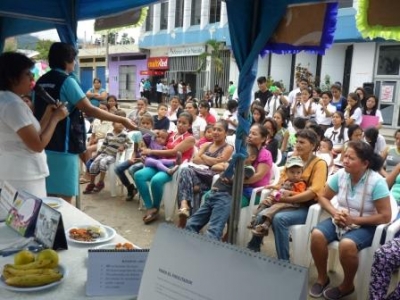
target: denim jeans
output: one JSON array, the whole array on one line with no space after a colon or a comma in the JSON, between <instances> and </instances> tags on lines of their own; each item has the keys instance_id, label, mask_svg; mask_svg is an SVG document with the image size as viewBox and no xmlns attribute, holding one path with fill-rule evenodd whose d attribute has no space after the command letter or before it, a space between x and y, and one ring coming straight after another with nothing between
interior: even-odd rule
<instances>
[{"instance_id":1,"label":"denim jeans","mask_svg":"<svg viewBox=\"0 0 400 300\"><path fill-rule=\"evenodd\" d=\"M136 163L132 165L130 163L128 160L125 161L115 166L114 170L121 182L125 187L129 187L131 183L127 177L125 173L126 169L131 175L133 179L133 177L135 172L143 168L143 164L141 163Z\"/></svg>"},{"instance_id":2,"label":"denim jeans","mask_svg":"<svg viewBox=\"0 0 400 300\"><path fill-rule=\"evenodd\" d=\"M308 207L302 207L292 210L285 210L278 213L274 216L272 223L272 227L274 232L275 244L278 259L285 260L289 261L290 257L289 252L289 227L293 225L304 224L306 220L308 212ZM248 244L248 248L256 251L260 251L260 246L262 242L263 237L259 237L253 236ZM257 218L257 225L259 221Z\"/></svg>"},{"instance_id":3,"label":"denim jeans","mask_svg":"<svg viewBox=\"0 0 400 300\"><path fill-rule=\"evenodd\" d=\"M166 173L150 167L144 167L144 168L136 172L134 176L134 180L137 188L144 202L146 209L154 208L159 209L161 202L165 183L166 183L172 180L172 176L171 176ZM147 182L150 181L151 196L150 191Z\"/></svg>"},{"instance_id":4,"label":"denim jeans","mask_svg":"<svg viewBox=\"0 0 400 300\"><path fill-rule=\"evenodd\" d=\"M220 240L222 236L223 230L228 219L230 214L232 201L232 197L229 193L225 192L211 191L205 202L188 221L186 228L187 230L198 233L208 222L209 226L205 235L212 239Z\"/></svg>"}]
</instances>

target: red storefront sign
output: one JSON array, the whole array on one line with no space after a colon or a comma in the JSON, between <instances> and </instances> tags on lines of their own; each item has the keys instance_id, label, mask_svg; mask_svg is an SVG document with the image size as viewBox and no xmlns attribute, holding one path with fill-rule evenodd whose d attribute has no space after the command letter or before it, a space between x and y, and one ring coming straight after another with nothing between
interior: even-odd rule
<instances>
[{"instance_id":1,"label":"red storefront sign","mask_svg":"<svg viewBox=\"0 0 400 300\"><path fill-rule=\"evenodd\" d=\"M149 70L167 70L169 69L168 64L168 57L152 57L148 58L147 66Z\"/></svg>"},{"instance_id":2,"label":"red storefront sign","mask_svg":"<svg viewBox=\"0 0 400 300\"><path fill-rule=\"evenodd\" d=\"M164 71L148 70L142 70L141 72L140 70L140 75L155 76L163 76L165 72Z\"/></svg>"}]
</instances>

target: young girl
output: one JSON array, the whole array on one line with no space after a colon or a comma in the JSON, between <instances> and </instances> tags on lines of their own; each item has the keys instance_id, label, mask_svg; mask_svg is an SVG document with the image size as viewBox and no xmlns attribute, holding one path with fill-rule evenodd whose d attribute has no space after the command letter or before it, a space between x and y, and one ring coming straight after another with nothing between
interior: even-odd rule
<instances>
[{"instance_id":1,"label":"young girl","mask_svg":"<svg viewBox=\"0 0 400 300\"><path fill-rule=\"evenodd\" d=\"M336 111L336 107L334 106L330 103L332 99L332 94L328 91L321 93L321 97L318 104L317 103L315 114L316 118L315 119L317 124L325 131L331 125L332 117L333 113Z\"/></svg>"},{"instance_id":2,"label":"young girl","mask_svg":"<svg viewBox=\"0 0 400 300\"><path fill-rule=\"evenodd\" d=\"M223 114L222 119L223 119L228 122L228 135L232 135L235 134L238 123L237 113L238 103L236 100L229 100L227 103L227 108L225 112Z\"/></svg>"},{"instance_id":3,"label":"young girl","mask_svg":"<svg viewBox=\"0 0 400 300\"><path fill-rule=\"evenodd\" d=\"M162 103L158 105L157 115L154 116L154 124L153 128L156 130L164 130L168 131L170 127L170 120L167 118L168 106L165 104Z\"/></svg>"},{"instance_id":4,"label":"young girl","mask_svg":"<svg viewBox=\"0 0 400 300\"><path fill-rule=\"evenodd\" d=\"M278 141L275 137L277 130L277 125L274 119L270 118L266 118L264 122L264 127L268 130L268 134L267 138L265 142L265 148L271 153L273 161L275 162L277 158L278 145Z\"/></svg>"},{"instance_id":5,"label":"young girl","mask_svg":"<svg viewBox=\"0 0 400 300\"><path fill-rule=\"evenodd\" d=\"M342 97L342 90L341 85L337 84L333 84L331 87L331 91L332 97L331 104L335 106L336 107L336 111L341 111L343 114L346 108L348 104L346 99L343 95Z\"/></svg>"},{"instance_id":6,"label":"young girl","mask_svg":"<svg viewBox=\"0 0 400 300\"><path fill-rule=\"evenodd\" d=\"M296 101L292 106L292 112L294 116L295 117L299 117L303 118L308 119L314 115L315 113L316 105L311 97L312 95L309 89L303 89L301 92L301 97L299 102L297 97L296 96Z\"/></svg>"},{"instance_id":7,"label":"young girl","mask_svg":"<svg viewBox=\"0 0 400 300\"><path fill-rule=\"evenodd\" d=\"M333 150L332 152L334 156L339 155L337 154L342 153L344 144L348 139L347 130L345 123L344 117L342 112L338 111L336 111L332 116L332 122L333 126L326 129L324 136L331 140L333 144Z\"/></svg>"},{"instance_id":8,"label":"young girl","mask_svg":"<svg viewBox=\"0 0 400 300\"><path fill-rule=\"evenodd\" d=\"M385 139L379 132L375 127L368 127L364 132L364 138L366 142L370 144L375 153L382 156L384 151L386 148L386 143Z\"/></svg>"},{"instance_id":9,"label":"young girl","mask_svg":"<svg viewBox=\"0 0 400 300\"><path fill-rule=\"evenodd\" d=\"M257 124L263 124L263 123L265 119L265 111L263 107L259 106L254 106L252 110L252 124L250 125Z\"/></svg>"},{"instance_id":10,"label":"young girl","mask_svg":"<svg viewBox=\"0 0 400 300\"><path fill-rule=\"evenodd\" d=\"M343 153L346 151L348 142L353 141L362 141L363 139L363 132L362 128L358 125L356 124L352 124L354 125L350 125L347 129L348 129L348 141L345 142L343 148ZM343 162L344 156L341 156L340 158L340 162Z\"/></svg>"},{"instance_id":11,"label":"young girl","mask_svg":"<svg viewBox=\"0 0 400 300\"><path fill-rule=\"evenodd\" d=\"M289 136L290 134L288 129L287 128L288 126L286 122L286 118L284 112L281 110L277 110L274 115L273 117L277 125L277 131L275 137L278 141L278 146L282 153L283 154L287 152L288 148L288 144Z\"/></svg>"},{"instance_id":12,"label":"young girl","mask_svg":"<svg viewBox=\"0 0 400 300\"><path fill-rule=\"evenodd\" d=\"M348 96L347 100L348 104L345 110L344 116L346 121L346 125L348 126L354 124L360 125L362 121L362 111L360 105L360 100L357 94L355 93L350 93Z\"/></svg>"},{"instance_id":13,"label":"young girl","mask_svg":"<svg viewBox=\"0 0 400 300\"><path fill-rule=\"evenodd\" d=\"M381 112L378 108L378 100L376 96L374 95L372 95L367 98L366 103L362 110L363 115L376 116L378 119L378 123L374 126L378 129L380 129L382 126L383 120Z\"/></svg>"},{"instance_id":14,"label":"young girl","mask_svg":"<svg viewBox=\"0 0 400 300\"><path fill-rule=\"evenodd\" d=\"M196 143L196 147L200 148L202 144L209 142L213 142L213 133L214 125L212 124L208 124L205 129L205 132L203 137Z\"/></svg>"},{"instance_id":15,"label":"young girl","mask_svg":"<svg viewBox=\"0 0 400 300\"><path fill-rule=\"evenodd\" d=\"M107 97L107 101L108 107L110 112L114 112L119 109L118 106L118 101L116 97L117 96L111 95Z\"/></svg>"},{"instance_id":16,"label":"young girl","mask_svg":"<svg viewBox=\"0 0 400 300\"><path fill-rule=\"evenodd\" d=\"M125 172L127 169L133 178L134 173L144 167L143 161L137 159L141 156L140 155L137 150L141 147L142 139L142 135L140 131L136 131L131 137L134 143L134 150L131 157L127 160L116 165L114 170L121 182L127 189L127 194L126 201L132 201L137 191L134 185L129 180ZM149 130L153 130L153 118L148 112L141 117L140 122L142 128Z\"/></svg>"}]
</instances>

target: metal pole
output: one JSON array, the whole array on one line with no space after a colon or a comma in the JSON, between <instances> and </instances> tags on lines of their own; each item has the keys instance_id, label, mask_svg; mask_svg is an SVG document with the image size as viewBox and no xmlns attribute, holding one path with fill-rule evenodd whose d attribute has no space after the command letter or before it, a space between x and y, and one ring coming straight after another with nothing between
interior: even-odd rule
<instances>
[{"instance_id":1,"label":"metal pole","mask_svg":"<svg viewBox=\"0 0 400 300\"><path fill-rule=\"evenodd\" d=\"M237 244L237 239L238 225L240 216L241 206L241 201L243 192L244 168L244 162L243 158L239 158L236 162L232 196L233 196L232 202L231 212L228 224L228 242L233 244ZM259 0L254 0L253 13L253 21L250 38L249 44L252 45L255 38L257 34L258 26L258 22ZM240 112L245 120L248 120L249 114L249 110L242 112ZM242 147L246 147L246 136L243 136L241 142Z\"/></svg>"}]
</instances>

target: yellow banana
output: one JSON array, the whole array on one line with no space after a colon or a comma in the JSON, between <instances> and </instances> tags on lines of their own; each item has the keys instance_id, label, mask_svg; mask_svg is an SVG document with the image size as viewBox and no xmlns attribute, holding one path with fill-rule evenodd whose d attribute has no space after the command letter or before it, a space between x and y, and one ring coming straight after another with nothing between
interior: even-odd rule
<instances>
[{"instance_id":1,"label":"yellow banana","mask_svg":"<svg viewBox=\"0 0 400 300\"><path fill-rule=\"evenodd\" d=\"M25 270L43 268L49 268L50 265L52 265L53 261L48 259L44 259L42 260L38 260L31 263L20 265L11 264L7 264L6 266L10 266L15 269L21 270Z\"/></svg>"},{"instance_id":2,"label":"yellow banana","mask_svg":"<svg viewBox=\"0 0 400 300\"><path fill-rule=\"evenodd\" d=\"M45 274L49 274L58 273L58 270L56 269L47 268L33 269L23 270L11 268L9 265L4 267L3 274L6 273L10 274L12 276L19 276L30 275L37 274L35 275Z\"/></svg>"},{"instance_id":3,"label":"yellow banana","mask_svg":"<svg viewBox=\"0 0 400 300\"><path fill-rule=\"evenodd\" d=\"M35 274L35 275L31 274L23 276L17 276L6 279L5 282L8 285L18 287L31 287L40 286L52 283L60 280L63 276L62 274L54 272L53 274L43 274L39 275Z\"/></svg>"}]
</instances>

